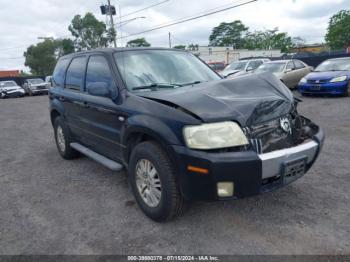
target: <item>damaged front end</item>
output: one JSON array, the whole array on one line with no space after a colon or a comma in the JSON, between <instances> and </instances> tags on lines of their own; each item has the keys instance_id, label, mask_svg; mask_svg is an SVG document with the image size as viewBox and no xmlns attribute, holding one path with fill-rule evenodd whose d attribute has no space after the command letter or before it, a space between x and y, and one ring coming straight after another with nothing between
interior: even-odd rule
<instances>
[{"instance_id":1,"label":"damaged front end","mask_svg":"<svg viewBox=\"0 0 350 262\"><path fill-rule=\"evenodd\" d=\"M292 147L300 145L313 139L313 137L319 132L319 127L305 117L298 114L296 108L292 108L294 109L288 114L273 120L243 128L243 130L249 140L251 145L256 153L261 154Z\"/></svg>"}]
</instances>

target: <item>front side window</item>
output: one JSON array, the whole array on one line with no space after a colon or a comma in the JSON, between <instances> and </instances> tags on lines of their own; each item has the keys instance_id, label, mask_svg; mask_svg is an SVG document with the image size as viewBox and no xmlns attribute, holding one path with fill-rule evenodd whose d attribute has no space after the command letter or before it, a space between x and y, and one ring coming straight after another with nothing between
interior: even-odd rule
<instances>
[{"instance_id":1,"label":"front side window","mask_svg":"<svg viewBox=\"0 0 350 262\"><path fill-rule=\"evenodd\" d=\"M109 67L108 62L103 56L97 55L93 55L95 56L91 56L88 63L86 79L86 87L90 86L88 85L99 84L104 83L107 88L112 91L114 88L114 81Z\"/></svg>"},{"instance_id":2,"label":"front side window","mask_svg":"<svg viewBox=\"0 0 350 262\"><path fill-rule=\"evenodd\" d=\"M235 62L226 67L226 70L241 70L239 71L245 70L247 63L247 61L238 61L236 62Z\"/></svg>"},{"instance_id":3,"label":"front side window","mask_svg":"<svg viewBox=\"0 0 350 262\"><path fill-rule=\"evenodd\" d=\"M65 88L78 91L82 90L83 83L86 64L86 58L84 57L78 57L73 59L67 71Z\"/></svg>"},{"instance_id":4,"label":"front side window","mask_svg":"<svg viewBox=\"0 0 350 262\"><path fill-rule=\"evenodd\" d=\"M291 61L287 63L286 69L288 70L289 69L293 70L294 68L294 63Z\"/></svg>"},{"instance_id":5,"label":"front side window","mask_svg":"<svg viewBox=\"0 0 350 262\"><path fill-rule=\"evenodd\" d=\"M152 85L161 86L165 88L173 88L191 84L192 83L205 82L222 79L218 75L209 68L200 60L190 53L170 50L136 50L134 51L126 51L115 53L115 59L120 72L126 85L129 90L137 90Z\"/></svg>"},{"instance_id":6,"label":"front side window","mask_svg":"<svg viewBox=\"0 0 350 262\"><path fill-rule=\"evenodd\" d=\"M285 63L265 63L258 67L255 72L266 72L277 73L282 72L285 66Z\"/></svg>"}]
</instances>

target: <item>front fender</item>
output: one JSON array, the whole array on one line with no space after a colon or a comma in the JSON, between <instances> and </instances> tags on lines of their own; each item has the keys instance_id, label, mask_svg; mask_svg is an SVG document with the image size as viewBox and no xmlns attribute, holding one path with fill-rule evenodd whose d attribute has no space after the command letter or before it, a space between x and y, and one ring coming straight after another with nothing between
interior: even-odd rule
<instances>
[{"instance_id":1,"label":"front fender","mask_svg":"<svg viewBox=\"0 0 350 262\"><path fill-rule=\"evenodd\" d=\"M122 128L121 135L121 141L123 145L127 146L127 141L130 135L134 133L143 133L148 135L154 138L160 142L165 145L178 145L182 144L178 134L174 134L176 133L165 123L158 118L153 117L148 115L136 115L128 118L126 125Z\"/></svg>"}]
</instances>

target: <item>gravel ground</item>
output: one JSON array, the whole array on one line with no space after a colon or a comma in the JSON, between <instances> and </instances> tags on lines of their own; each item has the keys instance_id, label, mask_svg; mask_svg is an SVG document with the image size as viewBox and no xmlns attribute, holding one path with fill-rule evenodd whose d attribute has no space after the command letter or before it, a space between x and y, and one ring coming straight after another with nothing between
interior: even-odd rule
<instances>
[{"instance_id":1,"label":"gravel ground","mask_svg":"<svg viewBox=\"0 0 350 262\"><path fill-rule=\"evenodd\" d=\"M144 216L138 208L131 193L124 173L114 173L85 157L72 161L65 161L58 154L54 143L53 132L49 119L47 96L0 100L0 254L183 254L350 254L350 98L303 98L304 102L300 104L299 111L319 124L324 128L327 138L322 154L308 174L291 185L278 191L246 199L226 202L192 203L186 214L177 220L164 224L155 223Z\"/></svg>"}]
</instances>

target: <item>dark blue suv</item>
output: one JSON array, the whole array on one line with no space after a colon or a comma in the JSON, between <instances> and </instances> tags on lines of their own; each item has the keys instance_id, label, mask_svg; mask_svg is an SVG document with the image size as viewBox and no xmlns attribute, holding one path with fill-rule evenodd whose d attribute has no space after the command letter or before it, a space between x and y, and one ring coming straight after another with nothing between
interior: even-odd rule
<instances>
[{"instance_id":1,"label":"dark blue suv","mask_svg":"<svg viewBox=\"0 0 350 262\"><path fill-rule=\"evenodd\" d=\"M308 119L297 113L297 101L287 87L271 74L266 73L247 76L231 80L223 79L197 57L185 51L156 48L107 49L82 52L62 57L57 64L52 78L53 86L49 93L51 118L58 150L63 158L72 159L83 154L116 171L126 169L137 203L147 216L157 221L164 221L180 214L187 200L224 200L246 197L280 188L300 178L312 166L320 151L324 137L322 130Z\"/></svg>"}]
</instances>

